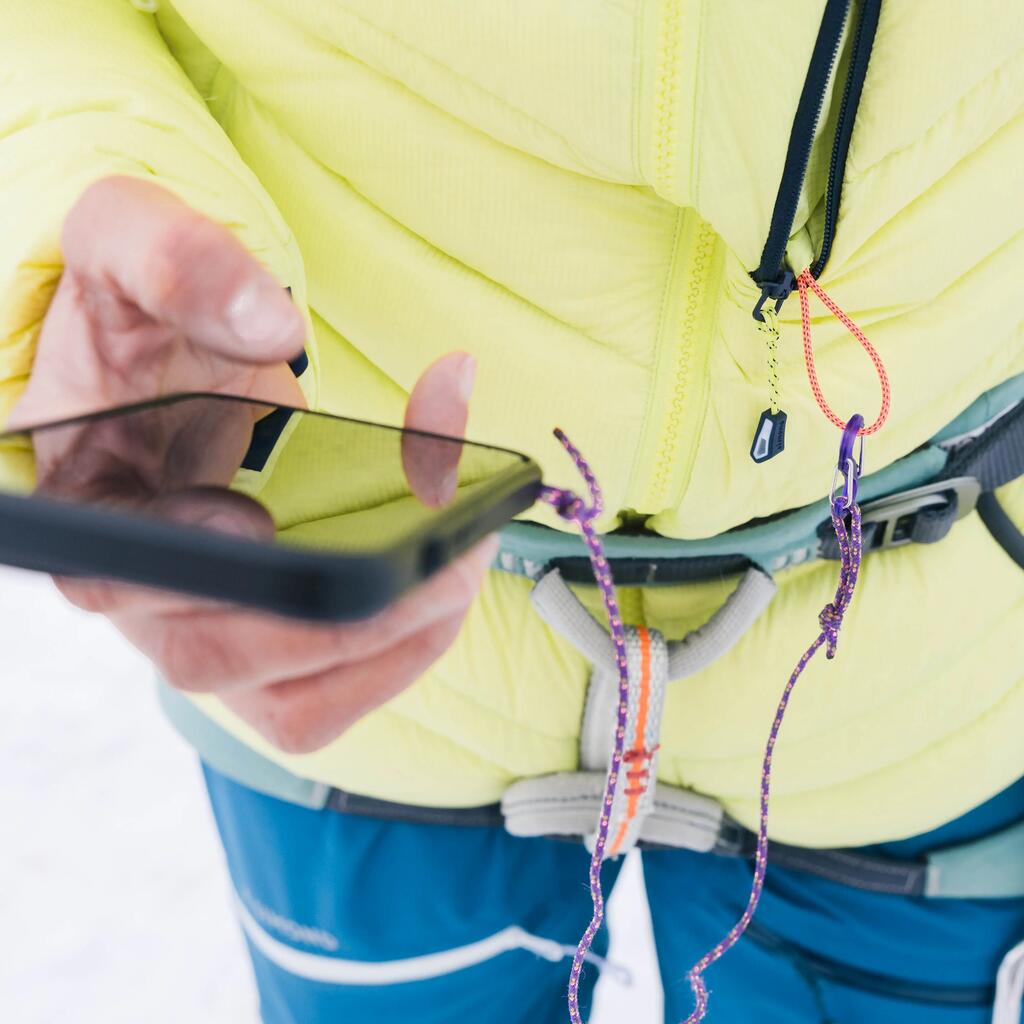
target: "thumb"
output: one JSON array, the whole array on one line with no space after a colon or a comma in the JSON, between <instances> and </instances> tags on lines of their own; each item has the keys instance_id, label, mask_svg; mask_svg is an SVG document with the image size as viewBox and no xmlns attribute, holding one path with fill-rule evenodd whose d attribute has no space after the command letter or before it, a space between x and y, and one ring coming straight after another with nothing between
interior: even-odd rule
<instances>
[{"instance_id":1,"label":"thumb","mask_svg":"<svg viewBox=\"0 0 1024 1024\"><path fill-rule=\"evenodd\" d=\"M163 189L151 183L127 177L111 177L89 187L70 212L63 228L62 245L66 267L85 287L101 294L113 285L116 292L154 320L176 327L193 343L230 358L254 364L286 361L302 350L305 329L303 320L287 293L226 228L212 222ZM101 314L106 304L95 303Z\"/></svg>"},{"instance_id":2,"label":"thumb","mask_svg":"<svg viewBox=\"0 0 1024 1024\"><path fill-rule=\"evenodd\" d=\"M453 352L440 358L425 370L414 387L407 404L404 425L407 430L430 432L425 434L405 433L402 439L402 464L413 493L425 504L437 507L446 504L455 494L458 481L458 467L463 445L450 439L461 442L468 416L468 404L475 378L476 360L469 353ZM439 438L429 434L445 435Z\"/></svg>"}]
</instances>

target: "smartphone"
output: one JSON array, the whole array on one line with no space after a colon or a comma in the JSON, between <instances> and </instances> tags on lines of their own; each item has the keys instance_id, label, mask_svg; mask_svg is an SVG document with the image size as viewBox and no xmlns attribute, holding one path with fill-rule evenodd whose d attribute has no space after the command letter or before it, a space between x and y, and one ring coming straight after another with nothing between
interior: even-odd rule
<instances>
[{"instance_id":1,"label":"smartphone","mask_svg":"<svg viewBox=\"0 0 1024 1024\"><path fill-rule=\"evenodd\" d=\"M223 395L197 393L176 395L0 435L0 563L59 575L102 578L152 586L308 620L343 621L368 618L535 502L541 486L540 468L524 454L469 441Z\"/></svg>"}]
</instances>

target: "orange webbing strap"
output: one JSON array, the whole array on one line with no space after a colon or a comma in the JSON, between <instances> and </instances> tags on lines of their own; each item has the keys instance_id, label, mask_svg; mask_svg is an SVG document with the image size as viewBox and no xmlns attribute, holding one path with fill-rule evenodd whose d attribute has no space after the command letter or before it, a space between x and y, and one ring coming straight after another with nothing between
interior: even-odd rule
<instances>
[{"instance_id":1,"label":"orange webbing strap","mask_svg":"<svg viewBox=\"0 0 1024 1024\"><path fill-rule=\"evenodd\" d=\"M646 790L649 780L650 764L654 751L646 748L645 739L650 701L651 677L651 638L647 627L635 627L640 646L640 672L638 702L632 745L623 757L627 765L627 786L624 792L628 799L626 810L607 855L612 857L618 854L632 821L636 816L640 800Z\"/></svg>"}]
</instances>

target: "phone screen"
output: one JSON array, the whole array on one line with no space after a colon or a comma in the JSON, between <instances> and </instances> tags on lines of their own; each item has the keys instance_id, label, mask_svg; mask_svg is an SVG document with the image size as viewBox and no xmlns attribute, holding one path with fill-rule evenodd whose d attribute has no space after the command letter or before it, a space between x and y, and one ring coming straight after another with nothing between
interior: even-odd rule
<instances>
[{"instance_id":1,"label":"phone screen","mask_svg":"<svg viewBox=\"0 0 1024 1024\"><path fill-rule=\"evenodd\" d=\"M225 396L179 396L39 427L0 438L0 464L8 463L0 476L0 491L116 510L122 513L286 545L345 553L372 553L394 546L462 506L468 506L518 480L519 486L537 468L522 454L461 440Z\"/></svg>"}]
</instances>

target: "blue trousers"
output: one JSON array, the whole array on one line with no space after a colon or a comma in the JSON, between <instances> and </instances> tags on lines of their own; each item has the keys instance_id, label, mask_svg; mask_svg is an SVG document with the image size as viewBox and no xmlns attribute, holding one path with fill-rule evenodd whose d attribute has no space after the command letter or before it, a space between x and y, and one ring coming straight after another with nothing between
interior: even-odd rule
<instances>
[{"instance_id":1,"label":"blue trousers","mask_svg":"<svg viewBox=\"0 0 1024 1024\"><path fill-rule=\"evenodd\" d=\"M571 951L590 917L586 851L578 844L514 838L498 829L416 825L300 808L249 790L206 768L206 779L253 960L265 1024L341 1024L375 1022L543 1024L566 1021L565 995ZM711 1024L989 1024L995 972L1004 953L1024 937L1024 900L937 900L873 894L770 865L760 911L742 942L708 972ZM665 1021L684 1020L692 1008L686 971L735 922L745 905L752 873L748 862L680 851L648 851L643 863L665 996ZM915 857L924 851L979 836L1024 817L1024 780L970 814L926 836L874 849L891 857ZM585 972L580 1005L588 1008L598 971L593 965ZM606 894L614 884L618 865L605 865ZM594 949L599 956L607 946L603 933Z\"/></svg>"}]
</instances>

